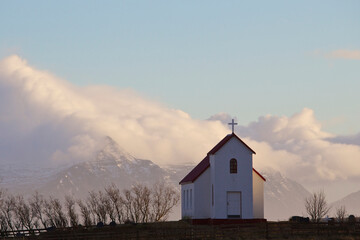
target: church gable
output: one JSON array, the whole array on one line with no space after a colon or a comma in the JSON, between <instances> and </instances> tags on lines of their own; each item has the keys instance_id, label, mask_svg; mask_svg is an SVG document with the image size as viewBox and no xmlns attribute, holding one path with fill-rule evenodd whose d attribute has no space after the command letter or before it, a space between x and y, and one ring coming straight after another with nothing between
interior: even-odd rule
<instances>
[{"instance_id":1,"label":"church gable","mask_svg":"<svg viewBox=\"0 0 360 240\"><path fill-rule=\"evenodd\" d=\"M224 165L222 164L228 165L230 164L230 160L232 159L236 159L237 163L241 165L244 167L248 168L249 172L252 167L252 154L255 152L250 148L242 141L235 135L228 135L231 137L227 139L226 143L222 144L222 146L214 151L210 151L208 154L210 157L210 165L216 164L214 166L219 164ZM213 162L211 159L214 159Z\"/></svg>"},{"instance_id":2,"label":"church gable","mask_svg":"<svg viewBox=\"0 0 360 240\"><path fill-rule=\"evenodd\" d=\"M247 149L251 152L251 153L256 154L254 150L253 150L244 142L234 133L230 134L229 134L225 137L207 153L207 156L190 172L179 182L179 184L183 184L190 183L194 182L210 165L209 156L212 155L216 154L220 149L224 147L225 144L229 142L232 138L236 139Z\"/></svg>"},{"instance_id":3,"label":"church gable","mask_svg":"<svg viewBox=\"0 0 360 240\"><path fill-rule=\"evenodd\" d=\"M235 138L239 141L250 151L254 154L256 154L254 150L253 150L244 142L234 133L230 134L229 134L224 138L214 147L208 153L208 155L212 154L212 155L219 151L228 141L234 137Z\"/></svg>"}]
</instances>

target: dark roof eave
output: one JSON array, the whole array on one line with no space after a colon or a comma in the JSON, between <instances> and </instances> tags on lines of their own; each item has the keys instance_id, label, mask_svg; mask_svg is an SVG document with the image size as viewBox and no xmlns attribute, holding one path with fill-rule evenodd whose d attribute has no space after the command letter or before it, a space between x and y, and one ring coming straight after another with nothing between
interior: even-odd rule
<instances>
[{"instance_id":1,"label":"dark roof eave","mask_svg":"<svg viewBox=\"0 0 360 240\"><path fill-rule=\"evenodd\" d=\"M186 184L193 183L193 181L187 181L185 182L179 182L180 185L185 185Z\"/></svg>"},{"instance_id":2,"label":"dark roof eave","mask_svg":"<svg viewBox=\"0 0 360 240\"><path fill-rule=\"evenodd\" d=\"M253 168L253 170L259 177L260 175L260 179L261 177L265 182L266 180L257 170Z\"/></svg>"},{"instance_id":3,"label":"dark roof eave","mask_svg":"<svg viewBox=\"0 0 360 240\"><path fill-rule=\"evenodd\" d=\"M212 155L216 153L219 150L233 137L234 137L247 147L253 154L255 154L257 153L253 150L244 142L234 133L230 134L229 134L224 138L215 146L208 152L208 155Z\"/></svg>"},{"instance_id":4,"label":"dark roof eave","mask_svg":"<svg viewBox=\"0 0 360 240\"><path fill-rule=\"evenodd\" d=\"M210 165L209 160L209 156L206 156L201 162L180 181L179 184L182 184L190 182L194 182Z\"/></svg>"}]
</instances>

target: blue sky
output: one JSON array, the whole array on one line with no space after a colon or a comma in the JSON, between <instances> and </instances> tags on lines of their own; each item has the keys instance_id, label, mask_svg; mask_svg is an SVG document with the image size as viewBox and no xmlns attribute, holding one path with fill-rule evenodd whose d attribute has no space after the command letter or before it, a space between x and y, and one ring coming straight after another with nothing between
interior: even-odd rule
<instances>
[{"instance_id":1,"label":"blue sky","mask_svg":"<svg viewBox=\"0 0 360 240\"><path fill-rule=\"evenodd\" d=\"M0 59L16 54L27 60L31 66L46 70L77 85L110 85L120 89L129 88L149 98L160 102L169 107L183 110L194 118L205 119L216 113L225 112L237 117L240 124L244 125L266 114L289 116L305 107L312 109L327 131L338 134L354 134L360 132L360 94L360 1L176 1L133 1L0 1Z\"/></svg>"}]
</instances>

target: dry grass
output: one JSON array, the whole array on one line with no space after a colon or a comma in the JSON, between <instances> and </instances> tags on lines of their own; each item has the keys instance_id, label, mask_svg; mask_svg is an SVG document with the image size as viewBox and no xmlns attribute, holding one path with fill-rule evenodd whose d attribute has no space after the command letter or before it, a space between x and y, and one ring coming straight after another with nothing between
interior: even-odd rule
<instances>
[{"instance_id":1,"label":"dry grass","mask_svg":"<svg viewBox=\"0 0 360 240\"><path fill-rule=\"evenodd\" d=\"M360 223L352 224L334 225L301 223L279 222L257 223L247 224L219 225L215 226L207 225L192 225L185 221L180 221L176 222L166 222L139 224L118 225L114 227L107 226L100 228L95 227L71 229L72 228L58 229L55 231L25 238L26 239L61 239L65 240L69 239L120 239L133 240L164 239L185 240L189 239L196 240L207 240L219 239L223 240L252 239L268 239L321 240L360 240Z\"/></svg>"}]
</instances>

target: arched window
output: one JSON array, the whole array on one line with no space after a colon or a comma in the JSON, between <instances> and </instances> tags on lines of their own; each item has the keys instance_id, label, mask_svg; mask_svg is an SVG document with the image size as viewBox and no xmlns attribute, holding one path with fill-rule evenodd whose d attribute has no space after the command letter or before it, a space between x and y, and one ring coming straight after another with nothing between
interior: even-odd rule
<instances>
[{"instance_id":1,"label":"arched window","mask_svg":"<svg viewBox=\"0 0 360 240\"><path fill-rule=\"evenodd\" d=\"M230 173L237 173L237 160L233 158L233 159L230 160Z\"/></svg>"}]
</instances>

